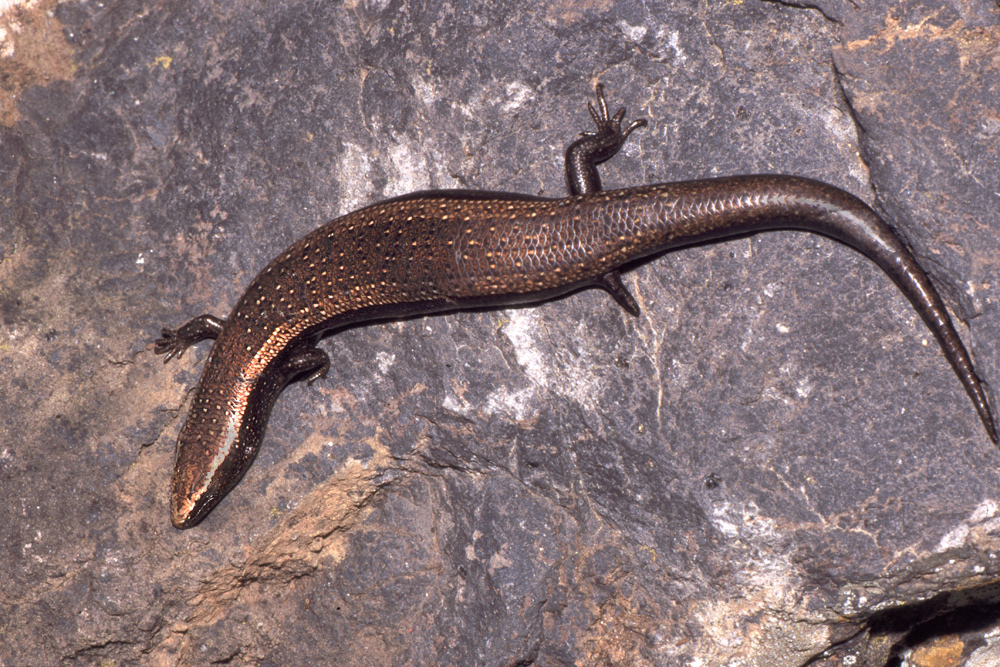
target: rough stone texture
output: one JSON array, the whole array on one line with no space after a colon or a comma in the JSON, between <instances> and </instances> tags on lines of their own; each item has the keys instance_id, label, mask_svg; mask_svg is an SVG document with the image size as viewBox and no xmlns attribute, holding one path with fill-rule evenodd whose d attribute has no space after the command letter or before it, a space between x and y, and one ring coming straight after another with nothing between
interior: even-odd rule
<instances>
[{"instance_id":1,"label":"rough stone texture","mask_svg":"<svg viewBox=\"0 0 1000 667\"><path fill-rule=\"evenodd\" d=\"M870 262L833 242L804 234L774 233L680 251L642 265L625 277L644 311L632 320L603 293L587 292L533 309L466 313L353 329L326 340L335 372L312 387L292 385L278 401L259 459L237 489L195 530L175 531L167 520L167 489L176 437L208 344L165 366L150 351L158 331L206 311L225 316L255 272L295 238L336 215L385 197L425 188L464 187L561 194L561 150L589 121L584 107L599 79L614 100L651 122L603 172L606 187L735 173L787 172L825 179L880 207L927 265L955 311L984 379L1000 384L1000 10L989 0L757 2L486 3L49 2L5 14L0 83L7 96L0 110L0 466L0 665L176 664L796 665L993 664L1000 572L1000 461L953 374L913 309Z\"/></svg>"}]
</instances>

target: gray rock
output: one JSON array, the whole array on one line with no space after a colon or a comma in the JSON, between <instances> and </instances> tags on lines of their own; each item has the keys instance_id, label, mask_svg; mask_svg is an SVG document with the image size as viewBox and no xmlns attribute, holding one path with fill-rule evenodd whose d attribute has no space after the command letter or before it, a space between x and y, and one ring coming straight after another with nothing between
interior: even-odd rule
<instances>
[{"instance_id":1,"label":"gray rock","mask_svg":"<svg viewBox=\"0 0 1000 667\"><path fill-rule=\"evenodd\" d=\"M982 638L996 623L1000 463L958 381L910 304L868 260L830 240L799 233L772 233L683 250L645 263L625 276L644 313L633 320L602 293L592 290L535 308L452 314L347 330L322 343L334 362L329 380L288 387L276 407L258 460L236 490L197 528L176 532L168 522L167 492L176 437L209 344L165 366L150 351L158 332L207 311L224 317L266 261L311 228L370 202L419 189L460 187L562 195L562 150L590 122L584 106L601 80L613 103L651 121L602 172L605 187L751 172L793 173L826 180L874 204L910 243L950 303L984 380L1000 383L1000 232L998 11L988 0L891 2L571 3L207 3L197 2L65 2L7 14L14 53L0 61L0 83L12 94L0 109L0 421L0 664L147 664L762 665L881 664L930 636L943 618L971 664L993 650ZM970 629L962 614L972 608L992 619Z\"/></svg>"}]
</instances>

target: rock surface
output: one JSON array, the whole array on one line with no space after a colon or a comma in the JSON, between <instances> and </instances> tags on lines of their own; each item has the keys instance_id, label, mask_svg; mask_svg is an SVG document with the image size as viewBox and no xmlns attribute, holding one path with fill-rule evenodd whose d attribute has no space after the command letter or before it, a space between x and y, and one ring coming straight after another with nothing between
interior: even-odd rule
<instances>
[{"instance_id":1,"label":"rock surface","mask_svg":"<svg viewBox=\"0 0 1000 667\"><path fill-rule=\"evenodd\" d=\"M644 264L625 276L644 312L633 320L602 293L590 291L535 308L454 314L347 330L322 342L334 365L328 380L288 388L278 402L259 458L237 489L198 528L176 532L167 521L167 491L176 437L209 344L165 366L150 351L159 331L207 311L224 317L257 271L294 239L342 212L417 189L460 187L561 195L563 148L590 122L584 106L601 80L612 101L651 121L603 171L605 187L739 173L788 172L826 180L877 206L910 243L948 300L984 379L1000 384L1000 10L989 0L772 2L470 3L44 2L5 13L0 88L0 385L6 387L0 421L0 665L202 664L767 665L932 665L942 656L984 666L995 656L1000 538L1000 458L929 332L888 278L861 256L829 240L799 233L772 233L678 251Z\"/></svg>"}]
</instances>

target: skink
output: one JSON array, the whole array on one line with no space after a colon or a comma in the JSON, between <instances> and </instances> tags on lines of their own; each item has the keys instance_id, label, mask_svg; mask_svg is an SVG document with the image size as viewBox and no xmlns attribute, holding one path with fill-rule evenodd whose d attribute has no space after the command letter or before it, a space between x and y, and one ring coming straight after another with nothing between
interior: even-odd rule
<instances>
[{"instance_id":1,"label":"skink","mask_svg":"<svg viewBox=\"0 0 1000 667\"><path fill-rule=\"evenodd\" d=\"M983 386L938 294L912 254L886 223L861 200L835 187L809 179L777 175L738 176L602 191L596 165L615 155L633 130L646 124L642 118L621 129L625 108L610 117L601 85L597 86L597 107L587 104L598 129L585 133L566 150L569 198L549 199L510 193L459 190L421 192L376 204L336 219L307 235L278 256L251 283L226 321L204 314L176 330L164 329L153 350L168 360L200 340L215 339L178 441L171 493L171 521L178 529L194 526L239 482L258 452L273 403L288 381L305 376L310 384L327 373L330 358L315 345L324 333L352 324L468 308L494 307L540 302L591 286L605 289L633 316L639 307L620 280L619 269L639 259L685 245L778 229L802 229L837 239L869 257L892 278L930 328L972 400L990 438L996 443L997 433Z\"/></svg>"}]
</instances>

